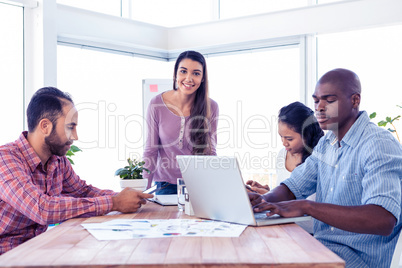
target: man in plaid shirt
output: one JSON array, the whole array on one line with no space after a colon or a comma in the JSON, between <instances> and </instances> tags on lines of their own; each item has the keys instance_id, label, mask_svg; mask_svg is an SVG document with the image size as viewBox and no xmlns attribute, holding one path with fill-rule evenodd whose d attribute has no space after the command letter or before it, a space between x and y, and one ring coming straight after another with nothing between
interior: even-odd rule
<instances>
[{"instance_id":1,"label":"man in plaid shirt","mask_svg":"<svg viewBox=\"0 0 402 268\"><path fill-rule=\"evenodd\" d=\"M58 223L74 217L86 217L103 215L111 211L119 211L125 213L135 212L141 205L146 203L145 199L154 196L127 188L119 193L108 190L102 190L87 184L77 176L65 155L74 140L78 140L76 128L78 119L78 113L69 95L53 87L46 87L37 91L32 98L27 109L28 132L24 131L16 141L0 147L0 254L1 254L42 233L46 230L49 224Z\"/></svg>"}]
</instances>

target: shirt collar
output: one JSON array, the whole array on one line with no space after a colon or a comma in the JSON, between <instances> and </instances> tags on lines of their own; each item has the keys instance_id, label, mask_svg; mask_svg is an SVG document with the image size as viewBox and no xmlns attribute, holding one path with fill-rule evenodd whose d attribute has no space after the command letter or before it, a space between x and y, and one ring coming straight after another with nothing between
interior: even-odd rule
<instances>
[{"instance_id":1,"label":"shirt collar","mask_svg":"<svg viewBox=\"0 0 402 268\"><path fill-rule=\"evenodd\" d=\"M350 129L348 131L343 138L341 142L343 142L347 144L352 147L356 147L358 143L362 134L370 120L368 116L366 111L360 111L357 119Z\"/></svg>"},{"instance_id":2,"label":"shirt collar","mask_svg":"<svg viewBox=\"0 0 402 268\"><path fill-rule=\"evenodd\" d=\"M33 148L29 143L27 139L27 136L28 132L24 130L16 142L17 145L31 170L31 172L34 172L38 166L39 165L41 164L41 161L39 157L36 153Z\"/></svg>"},{"instance_id":3,"label":"shirt collar","mask_svg":"<svg viewBox=\"0 0 402 268\"><path fill-rule=\"evenodd\" d=\"M352 126L347 132L341 141L341 143L343 143L347 144L352 147L356 146L363 132L370 120L368 116L366 111L360 111L357 119ZM330 141L331 145L335 145L336 144L338 140L335 134L331 131L330 130L326 138L326 140Z\"/></svg>"}]
</instances>

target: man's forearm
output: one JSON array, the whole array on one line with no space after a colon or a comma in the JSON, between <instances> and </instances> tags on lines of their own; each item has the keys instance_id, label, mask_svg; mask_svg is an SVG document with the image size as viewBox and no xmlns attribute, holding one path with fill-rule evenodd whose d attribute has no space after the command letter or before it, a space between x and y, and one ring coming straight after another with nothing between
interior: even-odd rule
<instances>
[{"instance_id":1,"label":"man's forearm","mask_svg":"<svg viewBox=\"0 0 402 268\"><path fill-rule=\"evenodd\" d=\"M387 236L391 234L396 222L396 218L389 212L385 209L377 205L347 206L342 206L325 203L319 203L306 200L306 202L301 202L304 213L310 215L316 219L336 228L351 232L371 234Z\"/></svg>"},{"instance_id":2,"label":"man's forearm","mask_svg":"<svg viewBox=\"0 0 402 268\"><path fill-rule=\"evenodd\" d=\"M283 184L280 185L262 196L265 201L270 202L278 202L292 200L296 199L294 195L289 189L288 187Z\"/></svg>"}]
</instances>

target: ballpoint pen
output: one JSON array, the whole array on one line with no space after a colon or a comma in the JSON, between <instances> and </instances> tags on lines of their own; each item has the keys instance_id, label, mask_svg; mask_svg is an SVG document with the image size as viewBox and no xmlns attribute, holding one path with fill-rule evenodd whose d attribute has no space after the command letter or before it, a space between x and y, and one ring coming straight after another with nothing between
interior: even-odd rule
<instances>
[{"instance_id":1,"label":"ballpoint pen","mask_svg":"<svg viewBox=\"0 0 402 268\"><path fill-rule=\"evenodd\" d=\"M250 190L251 192L258 193L258 192L252 189L249 185L245 185L246 189Z\"/></svg>"}]
</instances>

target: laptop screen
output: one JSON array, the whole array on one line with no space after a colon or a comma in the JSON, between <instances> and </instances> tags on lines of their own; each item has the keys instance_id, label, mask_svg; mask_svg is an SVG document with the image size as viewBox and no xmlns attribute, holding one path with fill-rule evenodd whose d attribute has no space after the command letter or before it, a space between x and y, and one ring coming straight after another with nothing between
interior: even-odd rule
<instances>
[{"instance_id":1,"label":"laptop screen","mask_svg":"<svg viewBox=\"0 0 402 268\"><path fill-rule=\"evenodd\" d=\"M237 223L251 225L255 225L253 212L237 161L235 157L215 156L177 156L177 160L188 191L195 215L198 217Z\"/></svg>"}]
</instances>

